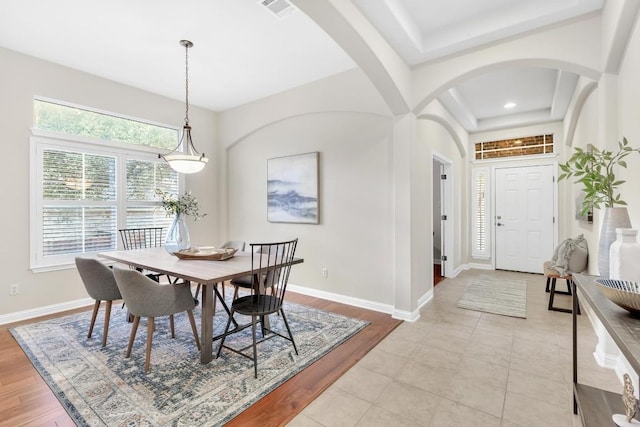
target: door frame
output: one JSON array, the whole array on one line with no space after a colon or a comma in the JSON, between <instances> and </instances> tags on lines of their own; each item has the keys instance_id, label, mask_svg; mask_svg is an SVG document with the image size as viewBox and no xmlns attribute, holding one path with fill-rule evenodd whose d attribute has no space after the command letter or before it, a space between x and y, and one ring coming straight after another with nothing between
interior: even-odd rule
<instances>
[{"instance_id":1,"label":"door frame","mask_svg":"<svg viewBox=\"0 0 640 427\"><path fill-rule=\"evenodd\" d=\"M496 170L517 167L546 166L551 166L553 171L553 180L552 187L553 193L552 197L553 203L553 215L554 219L553 226L553 248L557 247L558 239L558 228L560 220L558 214L559 210L558 205L558 161L518 161L516 162L509 158L510 162L498 163L491 166L491 193L490 197L491 209L491 266L494 271L496 268L496 220L495 216L496 208Z\"/></svg>"},{"instance_id":2,"label":"door frame","mask_svg":"<svg viewBox=\"0 0 640 427\"><path fill-rule=\"evenodd\" d=\"M432 153L432 165L434 160L441 164L447 179L441 182L441 214L447 215L447 220L442 222L441 232L444 237L441 247L441 255L446 256L448 261L441 263L441 275L444 277L452 277L453 271L453 252L452 254L453 242L454 222L456 218L453 207L453 183L454 179L453 162L446 157L434 151ZM433 212L433 193L431 190L431 207ZM432 237L431 245L433 249L433 233L431 233Z\"/></svg>"}]
</instances>

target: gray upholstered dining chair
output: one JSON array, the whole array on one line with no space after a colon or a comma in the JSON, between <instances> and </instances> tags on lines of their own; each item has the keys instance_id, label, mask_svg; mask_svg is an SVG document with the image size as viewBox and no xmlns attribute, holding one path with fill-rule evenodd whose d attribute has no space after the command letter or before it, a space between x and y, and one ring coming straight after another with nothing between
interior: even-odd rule
<instances>
[{"instance_id":1,"label":"gray upholstered dining chair","mask_svg":"<svg viewBox=\"0 0 640 427\"><path fill-rule=\"evenodd\" d=\"M186 311L188 315L194 337L198 350L200 350L200 343L193 313L195 303L188 285L184 283L178 284L160 284L147 277L138 271L116 265L113 270L117 285L128 308L133 318L133 322L129 341L125 357L130 357L138 326L141 317L148 317L146 348L145 371L150 371L150 359L154 326L154 318L162 316L170 316L170 321L172 338L175 338L175 332L173 315L182 312Z\"/></svg>"},{"instance_id":2,"label":"gray upholstered dining chair","mask_svg":"<svg viewBox=\"0 0 640 427\"><path fill-rule=\"evenodd\" d=\"M92 317L87 338L91 338L101 301L105 301L105 314L102 343L102 347L106 347L112 304L113 301L123 299L115 280L112 270L101 262L93 258L77 257L75 263L84 285L87 292L91 298L95 299Z\"/></svg>"},{"instance_id":3,"label":"gray upholstered dining chair","mask_svg":"<svg viewBox=\"0 0 640 427\"><path fill-rule=\"evenodd\" d=\"M219 357L223 347L250 359L254 361L254 377L258 378L257 363L257 343L277 336L291 341L296 354L299 354L282 306L284 301L290 271L297 245L298 239L289 241L274 243L251 244L252 252L257 253L252 258L252 271L253 285L251 289L251 294L234 299L230 309L231 313L228 319L226 327L218 348L216 357ZM239 349L224 345L227 336L241 331L252 326L252 345ZM268 328L265 324L265 317L274 313L279 313L287 330L288 336ZM251 323L237 327L229 331L232 320L235 313L251 317ZM256 334L257 321L261 322L262 338L258 342ZM253 350L252 357L244 352L251 346Z\"/></svg>"}]
</instances>

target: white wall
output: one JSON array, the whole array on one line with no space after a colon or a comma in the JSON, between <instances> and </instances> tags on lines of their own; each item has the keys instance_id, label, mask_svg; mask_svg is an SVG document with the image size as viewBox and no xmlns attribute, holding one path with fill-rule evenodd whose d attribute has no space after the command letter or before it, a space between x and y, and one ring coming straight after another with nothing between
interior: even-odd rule
<instances>
[{"instance_id":1,"label":"white wall","mask_svg":"<svg viewBox=\"0 0 640 427\"><path fill-rule=\"evenodd\" d=\"M582 191L582 185L574 183L575 179L560 182L561 187L567 195L565 202L567 213L566 219L568 223L567 228L571 230L571 235L576 236L582 233L587 241L589 252L589 261L587 273L597 275L598 273L598 248L600 225L600 220L602 213L598 210L594 210L593 223L589 223L575 220L574 203ZM589 144L596 146L602 146L599 144L598 121L598 88L589 97L582 108L577 124L571 147L567 147L569 157L575 148L579 148L586 149Z\"/></svg>"},{"instance_id":2,"label":"white wall","mask_svg":"<svg viewBox=\"0 0 640 427\"><path fill-rule=\"evenodd\" d=\"M435 152L451 160L454 167L456 218L454 268L469 262L469 177L468 136L434 100L438 92L478 73L509 66L555 66L599 80L601 66L601 20L596 15L568 23L419 67L412 71L412 92L416 115L392 117L389 107L363 72L356 69L219 114L192 107L195 145L212 159L205 172L188 178L187 185L201 201L208 215L203 221L191 224L195 243L216 243L231 237L251 241L260 238L301 236L300 253L307 261L293 270L291 282L314 289L369 301L382 307L399 307L414 311L416 302L431 291L430 268L433 248L430 243L433 214L430 203L433 178L431 160ZM10 226L0 253L4 284L0 282L0 315L81 298L86 295L74 270L33 275L28 269L29 252L28 233L28 143L33 95L45 96L180 127L184 104L119 84L5 50L0 50L0 88L2 92L0 115L5 133L5 150L16 157L0 171L4 200L11 202L0 218ZM266 158L312 151L320 151L320 225L271 224L266 221ZM607 91L589 98L578 121L574 146L587 142L587 136L606 135L599 123L612 100L618 101L620 130L635 146L640 145L638 117L640 44L637 28L621 65L619 78L606 78ZM561 236L577 234L583 226L573 222L573 195L568 184L559 187ZM640 196L623 187L634 225L640 223ZM7 298L9 283L21 284L21 295ZM638 180L637 167L620 174L631 183ZM588 236L591 249L597 243L595 232ZM327 280L319 275L322 267L330 269ZM619 102L612 92L618 82Z\"/></svg>"},{"instance_id":3,"label":"white wall","mask_svg":"<svg viewBox=\"0 0 640 427\"><path fill-rule=\"evenodd\" d=\"M29 270L30 249L29 238L29 139L33 115L33 96L42 96L161 123L181 127L184 110L184 104L123 85L0 48L0 121L3 131L3 145L5 161L0 171L1 192L4 205L0 212L0 222L3 226L2 236L3 242L0 246L0 269L2 276L0 283L0 316L88 297L75 269L35 274ZM199 151L213 154L215 145L215 113L193 107L191 111L191 122L194 129L194 139ZM215 181L216 159L212 159L208 168L196 177L187 179L187 187L200 199L203 212L214 213L216 189L208 183ZM207 240L216 241L217 229L216 216L211 214L191 227L193 235L203 235ZM9 296L8 290L11 283L20 284L20 295Z\"/></svg>"},{"instance_id":4,"label":"white wall","mask_svg":"<svg viewBox=\"0 0 640 427\"><path fill-rule=\"evenodd\" d=\"M619 139L625 136L633 147L640 147L640 83L639 79L640 73L640 25L636 22L632 37L627 47L626 52L619 75ZM628 182L622 186L621 196L628 204L628 208L632 225L635 229L640 227L640 192L637 185L640 181L640 155L636 154L628 158L628 169L621 170L619 176Z\"/></svg>"},{"instance_id":5,"label":"white wall","mask_svg":"<svg viewBox=\"0 0 640 427\"><path fill-rule=\"evenodd\" d=\"M391 143L393 125L391 117L380 113L385 108L374 90L358 69L220 114L219 128L226 154L228 237L253 242L263 240L300 238L297 254L306 261L292 269L290 283L318 291L369 301L380 308L393 306L393 221ZM319 225L271 223L267 222L266 182L267 158L319 151L319 210L320 221ZM328 268L328 278L321 278L321 268Z\"/></svg>"},{"instance_id":6,"label":"white wall","mask_svg":"<svg viewBox=\"0 0 640 427\"><path fill-rule=\"evenodd\" d=\"M589 143L601 149L617 150L617 142L625 136L633 147L640 147L640 84L637 79L640 72L640 31L636 23L623 55L619 75L608 75L599 81L599 86L587 99L579 115L572 147L568 148L567 156L577 147L586 148ZM640 177L640 155L635 153L627 159L628 169L620 168L616 171L617 178L628 181L620 187L621 198L628 203L628 209L633 228L640 228L640 192L636 190ZM590 252L588 273L597 275L598 244L602 218L604 214L602 209L595 209L593 225L576 221L571 217L569 225L573 235L584 234L587 240ZM575 200L582 187L578 184L564 183L565 188L571 193L570 200ZM615 25L618 21L603 26ZM615 113L610 117L611 112ZM612 130L604 129L608 127ZM612 101L615 105L611 106Z\"/></svg>"},{"instance_id":7,"label":"white wall","mask_svg":"<svg viewBox=\"0 0 640 427\"><path fill-rule=\"evenodd\" d=\"M431 167L430 159L435 155L451 164L452 173L446 178L452 181L453 193L443 195L452 199L452 210L449 214L449 219L453 224L453 247L446 248L449 272L454 271L467 262L469 241L468 237L469 231L467 208L468 204L466 200L468 181L468 167L466 161L462 157L450 133L440 124L430 120L418 120L418 138L420 142L426 149L425 165ZM435 221L431 216L436 214L431 210L432 198L430 194L434 177L438 177L439 173L434 173L429 174L429 179L425 184L423 189L428 196L427 203L430 225Z\"/></svg>"}]
</instances>

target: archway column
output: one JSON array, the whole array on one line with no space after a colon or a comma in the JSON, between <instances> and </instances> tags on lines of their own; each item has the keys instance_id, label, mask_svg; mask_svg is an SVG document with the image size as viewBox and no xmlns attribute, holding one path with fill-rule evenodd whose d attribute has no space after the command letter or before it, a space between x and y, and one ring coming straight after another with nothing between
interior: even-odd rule
<instances>
[{"instance_id":1,"label":"archway column","mask_svg":"<svg viewBox=\"0 0 640 427\"><path fill-rule=\"evenodd\" d=\"M411 113L398 118L394 122L393 142L394 214L394 273L395 277L393 317L405 320L414 321L419 318L419 301L425 301L431 297L433 287L428 252L430 227L427 219L429 206L427 183L429 182L430 164L425 145L418 142L417 135L417 117Z\"/></svg>"}]
</instances>

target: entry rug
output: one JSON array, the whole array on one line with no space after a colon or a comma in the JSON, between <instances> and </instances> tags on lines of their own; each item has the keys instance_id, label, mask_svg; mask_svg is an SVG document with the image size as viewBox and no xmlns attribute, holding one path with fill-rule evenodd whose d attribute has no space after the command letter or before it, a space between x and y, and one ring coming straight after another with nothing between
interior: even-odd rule
<instances>
[{"instance_id":1,"label":"entry rug","mask_svg":"<svg viewBox=\"0 0 640 427\"><path fill-rule=\"evenodd\" d=\"M218 426L228 421L288 379L364 328L368 322L285 301L284 309L299 351L297 356L290 341L276 336L258 345L258 379L254 378L253 361L223 348L220 358L206 365L201 364L186 313L175 314L176 339L171 339L168 317L157 318L151 355L151 371L144 373L146 330L146 320L141 320L130 359L124 357L132 324L126 322L126 309L113 306L107 346L101 348L103 309L99 314L91 339L86 339L92 312L85 312L14 328L10 331L73 419L79 426ZM241 348L251 343L251 327L228 337L225 345ZM214 335L221 333L226 325L227 314L218 306L214 320ZM281 316L271 315L271 329L286 332ZM236 314L236 318L242 325L250 319ZM195 312L199 330L200 310L197 306ZM219 343L214 340L214 357Z\"/></svg>"},{"instance_id":2,"label":"entry rug","mask_svg":"<svg viewBox=\"0 0 640 427\"><path fill-rule=\"evenodd\" d=\"M527 284L525 280L504 278L489 276L477 276L469 287L461 299L457 302L457 307L472 310L520 318L526 318L526 292Z\"/></svg>"}]
</instances>

